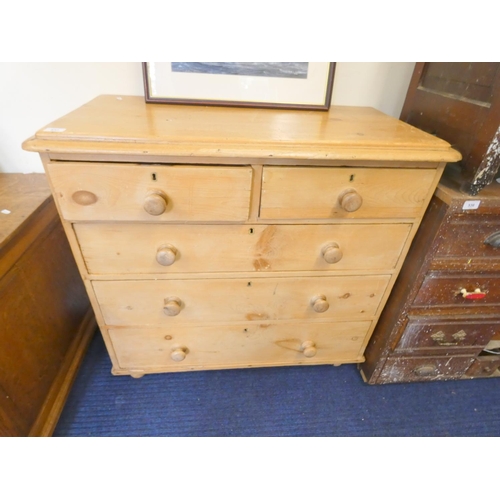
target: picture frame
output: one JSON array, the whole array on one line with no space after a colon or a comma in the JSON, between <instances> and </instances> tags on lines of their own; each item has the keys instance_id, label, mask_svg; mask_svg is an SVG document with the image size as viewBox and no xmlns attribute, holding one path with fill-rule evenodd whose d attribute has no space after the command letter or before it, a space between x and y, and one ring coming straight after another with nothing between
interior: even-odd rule
<instances>
[{"instance_id":1,"label":"picture frame","mask_svg":"<svg viewBox=\"0 0 500 500\"><path fill-rule=\"evenodd\" d=\"M335 69L335 63L310 62L302 63L246 62L242 63L226 62L222 63L204 62L142 62L145 97L147 103L183 104L267 108L317 110L327 111L330 107Z\"/></svg>"}]
</instances>

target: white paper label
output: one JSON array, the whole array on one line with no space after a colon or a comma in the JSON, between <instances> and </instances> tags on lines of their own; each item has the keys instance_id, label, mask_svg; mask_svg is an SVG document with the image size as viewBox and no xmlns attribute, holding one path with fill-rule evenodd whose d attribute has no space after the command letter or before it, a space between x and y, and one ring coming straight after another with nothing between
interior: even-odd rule
<instances>
[{"instance_id":1,"label":"white paper label","mask_svg":"<svg viewBox=\"0 0 500 500\"><path fill-rule=\"evenodd\" d=\"M7 209L5 209L1 210L2 215L3 214L6 214L7 215L11 213L11 211Z\"/></svg>"},{"instance_id":2,"label":"white paper label","mask_svg":"<svg viewBox=\"0 0 500 500\"><path fill-rule=\"evenodd\" d=\"M63 132L67 129L63 128L48 127L48 128L43 129L43 131L48 132Z\"/></svg>"},{"instance_id":3,"label":"white paper label","mask_svg":"<svg viewBox=\"0 0 500 500\"><path fill-rule=\"evenodd\" d=\"M465 202L462 208L464 209L462 210L476 210L479 206L481 202L479 201L481 200L469 200Z\"/></svg>"}]
</instances>

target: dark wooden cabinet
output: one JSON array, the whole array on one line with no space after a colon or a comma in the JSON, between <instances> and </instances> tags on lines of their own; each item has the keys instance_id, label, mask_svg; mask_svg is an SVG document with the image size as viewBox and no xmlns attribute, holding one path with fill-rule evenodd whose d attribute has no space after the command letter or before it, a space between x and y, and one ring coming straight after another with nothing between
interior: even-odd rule
<instances>
[{"instance_id":1,"label":"dark wooden cabinet","mask_svg":"<svg viewBox=\"0 0 500 500\"><path fill-rule=\"evenodd\" d=\"M95 318L69 246L44 174L0 174L0 436L49 436L56 424L87 346L96 328Z\"/></svg>"},{"instance_id":2,"label":"dark wooden cabinet","mask_svg":"<svg viewBox=\"0 0 500 500\"><path fill-rule=\"evenodd\" d=\"M500 185L496 183L484 188L478 196L473 197L460 191L460 176L447 171L439 186L414 241L399 277L365 353L366 362L360 367L365 378L370 384L431 380L444 380L499 375L500 345L500 249L488 242L491 236L499 234L498 215L500 208ZM493 354L498 349L499 355Z\"/></svg>"},{"instance_id":3,"label":"dark wooden cabinet","mask_svg":"<svg viewBox=\"0 0 500 500\"><path fill-rule=\"evenodd\" d=\"M461 379L500 376L500 185L497 180L500 163L500 63L417 63L401 117L411 124L448 141L463 154L461 162L448 165L420 226L392 292L365 352L365 362L359 366L364 379L371 384Z\"/></svg>"},{"instance_id":4,"label":"dark wooden cabinet","mask_svg":"<svg viewBox=\"0 0 500 500\"><path fill-rule=\"evenodd\" d=\"M493 181L500 168L500 62L429 62L417 63L412 77L400 119L447 141L463 155L460 164L461 174L461 189L469 194L476 195L482 189Z\"/></svg>"}]
</instances>

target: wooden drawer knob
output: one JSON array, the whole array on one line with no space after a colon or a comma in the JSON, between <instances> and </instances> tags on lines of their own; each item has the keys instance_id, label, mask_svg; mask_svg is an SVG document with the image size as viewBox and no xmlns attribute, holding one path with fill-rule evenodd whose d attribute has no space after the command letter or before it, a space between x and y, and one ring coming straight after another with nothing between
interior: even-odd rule
<instances>
[{"instance_id":1,"label":"wooden drawer knob","mask_svg":"<svg viewBox=\"0 0 500 500\"><path fill-rule=\"evenodd\" d=\"M317 350L314 342L310 341L306 341L301 344L301 350L305 357L309 357L308 358L316 356Z\"/></svg>"},{"instance_id":2,"label":"wooden drawer knob","mask_svg":"<svg viewBox=\"0 0 500 500\"><path fill-rule=\"evenodd\" d=\"M185 347L179 347L172 350L171 355L171 359L176 362L180 362L184 360L185 359L188 352L188 349Z\"/></svg>"},{"instance_id":3,"label":"wooden drawer knob","mask_svg":"<svg viewBox=\"0 0 500 500\"><path fill-rule=\"evenodd\" d=\"M332 264L339 262L342 259L343 255L342 251L337 243L333 242L326 245L322 250L322 255L324 259L327 263Z\"/></svg>"},{"instance_id":4,"label":"wooden drawer knob","mask_svg":"<svg viewBox=\"0 0 500 500\"><path fill-rule=\"evenodd\" d=\"M163 309L165 314L169 316L175 316L179 314L182 308L182 304L181 300L177 297L170 297L164 300L164 307Z\"/></svg>"},{"instance_id":5,"label":"wooden drawer knob","mask_svg":"<svg viewBox=\"0 0 500 500\"><path fill-rule=\"evenodd\" d=\"M339 195L338 200L339 203L342 208L343 209L348 212L353 212L358 210L362 206L363 201L361 196L355 189L351 188L345 190Z\"/></svg>"},{"instance_id":6,"label":"wooden drawer knob","mask_svg":"<svg viewBox=\"0 0 500 500\"><path fill-rule=\"evenodd\" d=\"M72 198L74 202L80 205L85 206L91 205L96 203L98 199L98 197L93 193L89 191L81 190L73 193Z\"/></svg>"},{"instance_id":7,"label":"wooden drawer knob","mask_svg":"<svg viewBox=\"0 0 500 500\"><path fill-rule=\"evenodd\" d=\"M157 249L156 259L159 264L163 266L168 266L172 265L175 261L177 256L177 250L174 246L167 244L162 246Z\"/></svg>"},{"instance_id":8,"label":"wooden drawer knob","mask_svg":"<svg viewBox=\"0 0 500 500\"><path fill-rule=\"evenodd\" d=\"M328 310L329 308L329 304L327 300L326 296L322 295L314 297L311 300L311 304L313 308L314 311L318 313L322 313Z\"/></svg>"},{"instance_id":9,"label":"wooden drawer knob","mask_svg":"<svg viewBox=\"0 0 500 500\"><path fill-rule=\"evenodd\" d=\"M163 214L166 210L168 205L166 196L163 192L159 191L149 193L144 200L144 209L147 213L151 215L156 216Z\"/></svg>"}]
</instances>

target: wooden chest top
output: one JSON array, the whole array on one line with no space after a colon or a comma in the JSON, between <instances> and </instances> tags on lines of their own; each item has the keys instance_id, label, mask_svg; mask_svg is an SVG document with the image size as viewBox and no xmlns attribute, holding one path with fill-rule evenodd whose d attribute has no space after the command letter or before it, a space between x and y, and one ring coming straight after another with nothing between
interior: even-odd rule
<instances>
[{"instance_id":1,"label":"wooden chest top","mask_svg":"<svg viewBox=\"0 0 500 500\"><path fill-rule=\"evenodd\" d=\"M374 109L366 107L332 106L328 112L172 105L144 103L144 97L103 95L95 99L38 131L35 136L24 143L23 148L31 151L51 153L114 154L136 154L145 157L159 155L194 157L283 159L332 160L375 160L427 162L446 161L458 161L461 155L452 149L448 143Z\"/></svg>"},{"instance_id":2,"label":"wooden chest top","mask_svg":"<svg viewBox=\"0 0 500 500\"><path fill-rule=\"evenodd\" d=\"M0 251L18 234L21 228L35 211L42 209L44 205L48 202L51 195L50 189L48 183L44 174L12 174L0 173Z\"/></svg>"}]
</instances>

